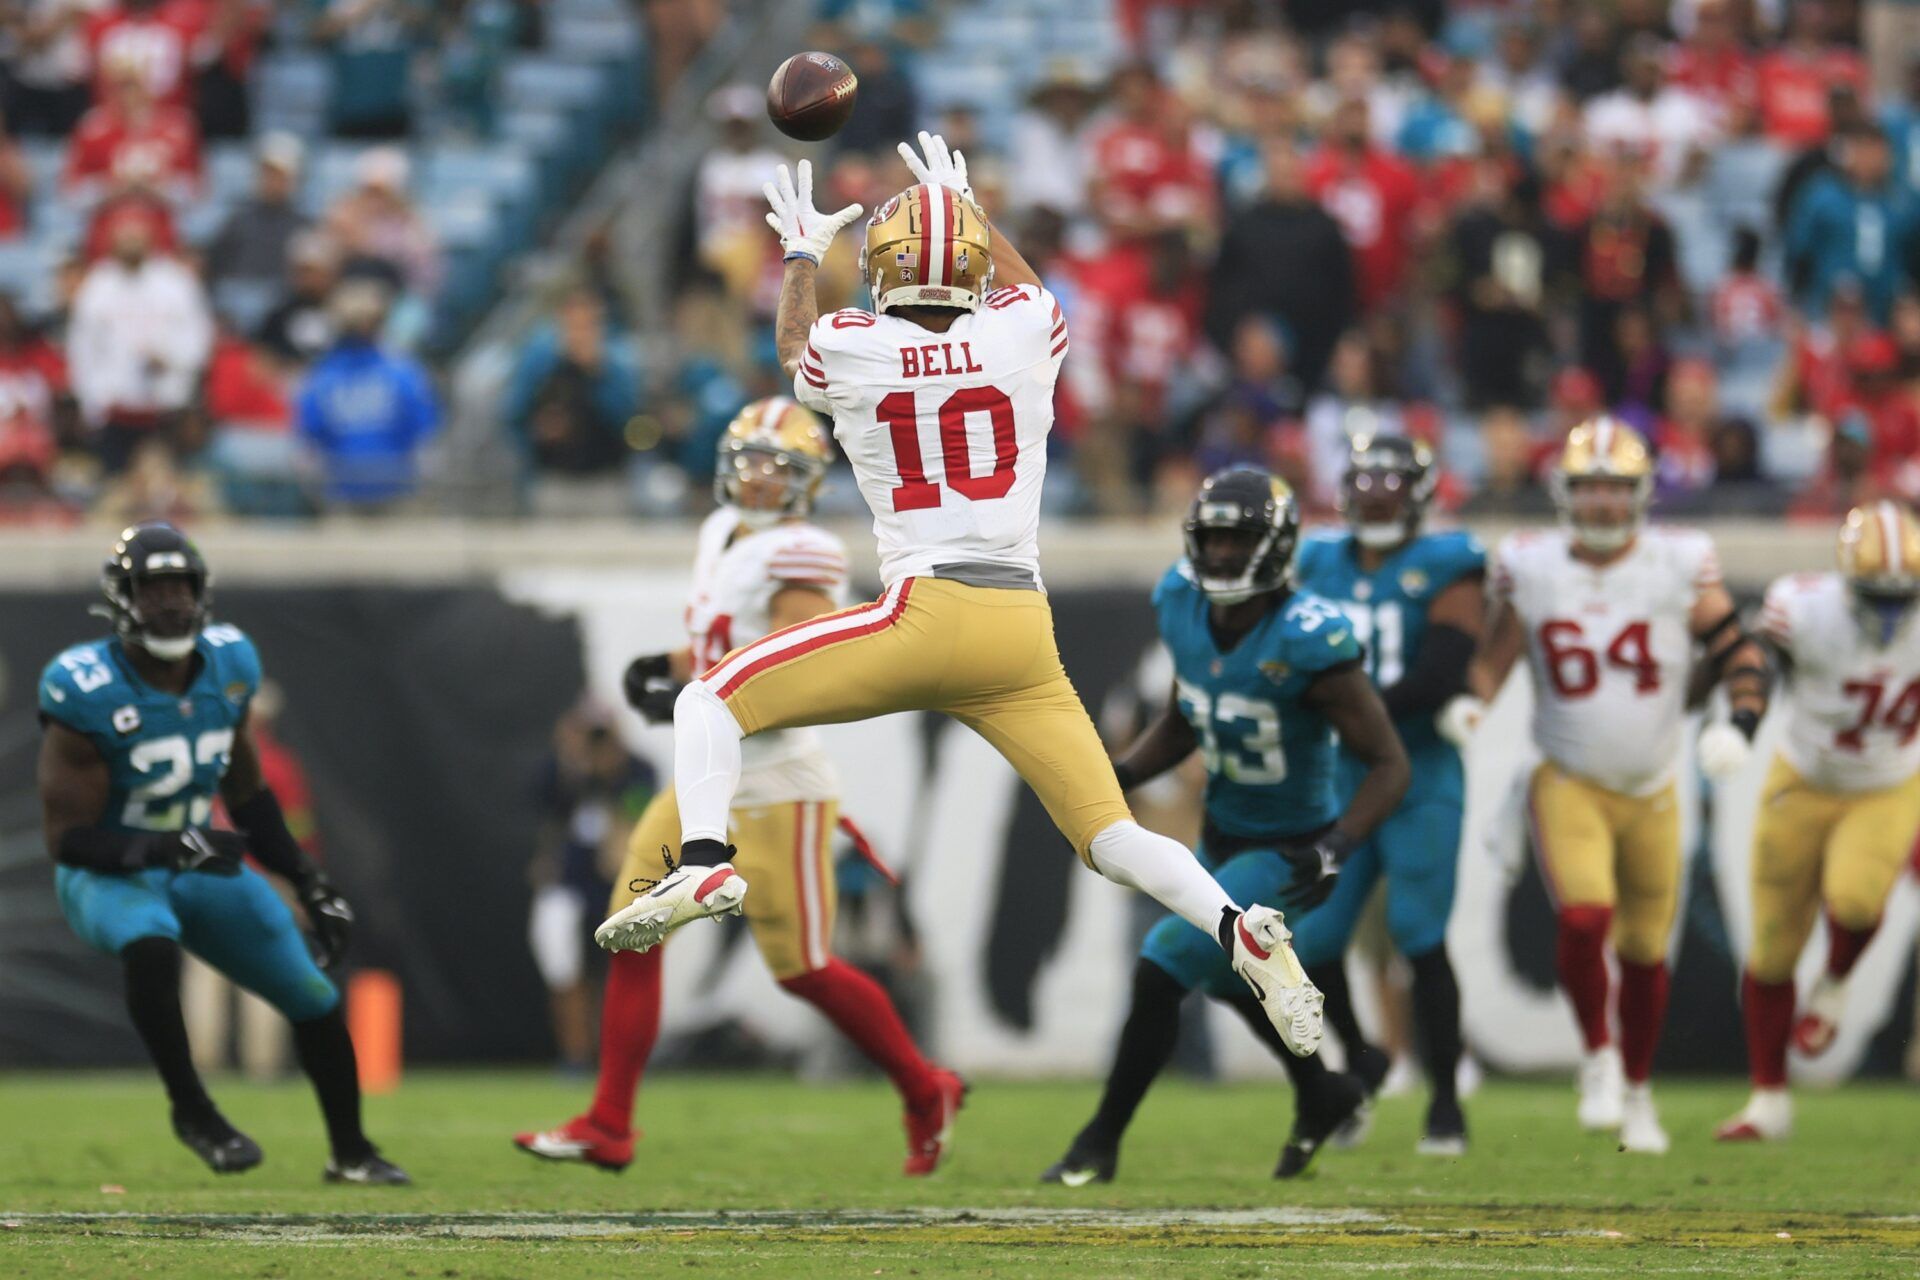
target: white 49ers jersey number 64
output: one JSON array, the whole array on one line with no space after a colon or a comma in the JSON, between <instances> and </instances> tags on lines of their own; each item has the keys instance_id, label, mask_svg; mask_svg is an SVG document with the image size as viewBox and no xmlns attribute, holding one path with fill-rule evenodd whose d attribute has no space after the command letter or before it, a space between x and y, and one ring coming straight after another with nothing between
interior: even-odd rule
<instances>
[{"instance_id":1,"label":"white 49ers jersey number 64","mask_svg":"<svg viewBox=\"0 0 1920 1280\"><path fill-rule=\"evenodd\" d=\"M1814 788L1856 793L1891 786L1911 777L1920 766L1920 627L1909 619L1884 647L1875 644L1854 616L1850 592L1838 573L1796 575L1776 581L1766 595L1760 630L1792 663L1787 694L1787 731L1783 749L1789 763Z\"/></svg>"},{"instance_id":2,"label":"white 49ers jersey number 64","mask_svg":"<svg viewBox=\"0 0 1920 1280\"><path fill-rule=\"evenodd\" d=\"M1495 594L1510 601L1524 627L1535 695L1533 737L1544 755L1567 772L1605 788L1628 795L1648 795L1666 785L1676 771L1692 650L1690 615L1700 591L1721 581L1711 539L1696 531L1650 528L1619 559L1600 567L1575 559L1563 532L1527 532L1510 536L1499 548L1494 579Z\"/></svg>"},{"instance_id":3,"label":"white 49ers jersey number 64","mask_svg":"<svg viewBox=\"0 0 1920 1280\"><path fill-rule=\"evenodd\" d=\"M994 565L1038 576L1038 524L1055 385L1067 348L1067 326L1057 303L1045 289L1030 285L997 289L973 313L963 313L944 334L896 317L851 309L830 314L815 322L795 377L795 397L804 405L832 416L835 436L872 511L886 585L951 564Z\"/></svg>"},{"instance_id":4,"label":"white 49ers jersey number 64","mask_svg":"<svg viewBox=\"0 0 1920 1280\"><path fill-rule=\"evenodd\" d=\"M772 630L770 611L773 599L784 587L801 586L824 592L837 608L847 604L847 567L843 545L832 534L806 523L784 522L759 530L744 527L736 510L724 506L706 519L700 530L686 619L695 675L706 672L729 651L762 638ZM762 732L742 741L742 777L735 804L745 806L802 800L828 800L837 796L837 783L815 731L803 728Z\"/></svg>"}]
</instances>

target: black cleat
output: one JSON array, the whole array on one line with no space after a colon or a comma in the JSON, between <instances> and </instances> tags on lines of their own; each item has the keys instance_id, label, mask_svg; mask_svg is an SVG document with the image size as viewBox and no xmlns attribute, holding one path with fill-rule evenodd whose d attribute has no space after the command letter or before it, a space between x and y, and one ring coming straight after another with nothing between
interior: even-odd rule
<instances>
[{"instance_id":1,"label":"black cleat","mask_svg":"<svg viewBox=\"0 0 1920 1280\"><path fill-rule=\"evenodd\" d=\"M1435 1100L1429 1105L1424 1130L1416 1148L1418 1154L1451 1157L1465 1156L1468 1148L1467 1128L1463 1113L1457 1100Z\"/></svg>"},{"instance_id":2,"label":"black cleat","mask_svg":"<svg viewBox=\"0 0 1920 1280\"><path fill-rule=\"evenodd\" d=\"M324 1181L331 1183L348 1183L364 1185L385 1185L402 1186L411 1185L412 1180L406 1172L373 1150L363 1157L348 1161L330 1159L323 1173Z\"/></svg>"},{"instance_id":3,"label":"black cleat","mask_svg":"<svg viewBox=\"0 0 1920 1280\"><path fill-rule=\"evenodd\" d=\"M1117 1148L1103 1146L1076 1139L1070 1151L1041 1175L1041 1181L1076 1188L1095 1183L1111 1183L1115 1177L1118 1157Z\"/></svg>"},{"instance_id":4,"label":"black cleat","mask_svg":"<svg viewBox=\"0 0 1920 1280\"><path fill-rule=\"evenodd\" d=\"M1294 1126L1283 1149L1273 1176L1278 1179L1294 1178L1305 1172L1317 1152L1338 1131L1367 1107L1368 1094L1363 1082L1355 1074L1337 1073L1329 1076L1325 1093L1314 1099L1311 1106L1297 1104Z\"/></svg>"},{"instance_id":5,"label":"black cleat","mask_svg":"<svg viewBox=\"0 0 1920 1280\"><path fill-rule=\"evenodd\" d=\"M209 1108L204 1114L193 1114L174 1110L172 1117L173 1129L179 1139L216 1173L227 1174L244 1172L257 1166L263 1161L263 1151L254 1141L236 1129L216 1111Z\"/></svg>"}]
</instances>

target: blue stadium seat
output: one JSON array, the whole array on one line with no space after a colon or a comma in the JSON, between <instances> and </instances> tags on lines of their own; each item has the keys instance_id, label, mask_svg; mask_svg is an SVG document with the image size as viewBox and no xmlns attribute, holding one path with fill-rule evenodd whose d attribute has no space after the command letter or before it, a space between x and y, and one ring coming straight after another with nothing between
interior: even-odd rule
<instances>
[{"instance_id":1,"label":"blue stadium seat","mask_svg":"<svg viewBox=\"0 0 1920 1280\"><path fill-rule=\"evenodd\" d=\"M599 108L606 86L598 68L580 63L523 55L511 61L501 77L502 102L508 110L532 109L593 111Z\"/></svg>"}]
</instances>

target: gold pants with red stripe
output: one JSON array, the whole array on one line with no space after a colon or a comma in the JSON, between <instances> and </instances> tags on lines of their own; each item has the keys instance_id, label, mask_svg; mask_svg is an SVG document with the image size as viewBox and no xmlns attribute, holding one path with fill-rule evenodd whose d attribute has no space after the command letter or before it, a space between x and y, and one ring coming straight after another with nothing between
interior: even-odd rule
<instances>
[{"instance_id":1,"label":"gold pants with red stripe","mask_svg":"<svg viewBox=\"0 0 1920 1280\"><path fill-rule=\"evenodd\" d=\"M1887 788L1851 793L1821 790L1807 783L1785 759L1776 756L1763 788L1753 841L1750 870L1754 933L1747 968L1763 983L1789 980L1822 903L1840 924L1851 929L1869 929L1878 919L1920 832L1920 774Z\"/></svg>"},{"instance_id":2,"label":"gold pants with red stripe","mask_svg":"<svg viewBox=\"0 0 1920 1280\"><path fill-rule=\"evenodd\" d=\"M787 802L734 808L730 813L728 839L736 848L734 865L750 885L743 911L757 947L774 978L784 980L817 970L829 962L837 899L832 864L832 837L837 821L836 801ZM609 905L609 915L623 908L648 886L642 880L655 880L665 874L661 850L680 846L680 821L674 790L668 786L655 796L635 826Z\"/></svg>"},{"instance_id":3,"label":"gold pants with red stripe","mask_svg":"<svg viewBox=\"0 0 1920 1280\"><path fill-rule=\"evenodd\" d=\"M1612 946L1622 959L1643 965L1665 960L1677 905L1681 864L1680 817L1672 784L1649 796L1636 797L1606 789L1547 762L1537 767L1529 792L1529 813L1534 843L1548 887L1557 906L1604 906L1614 909Z\"/></svg>"},{"instance_id":4,"label":"gold pants with red stripe","mask_svg":"<svg viewBox=\"0 0 1920 1280\"><path fill-rule=\"evenodd\" d=\"M701 679L727 705L743 732L859 720L901 711L930 710L945 712L978 732L1018 770L1084 861L1097 833L1131 817L1100 739L1059 659L1049 601L1038 591L980 588L936 578L910 578L893 585L877 602L807 621L735 650Z\"/></svg>"}]
</instances>

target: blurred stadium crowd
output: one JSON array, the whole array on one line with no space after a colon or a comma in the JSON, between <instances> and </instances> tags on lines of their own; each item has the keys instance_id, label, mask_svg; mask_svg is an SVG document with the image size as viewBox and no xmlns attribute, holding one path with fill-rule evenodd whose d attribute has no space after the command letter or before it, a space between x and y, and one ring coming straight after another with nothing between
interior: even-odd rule
<instances>
[{"instance_id":1,"label":"blurred stadium crowd","mask_svg":"<svg viewBox=\"0 0 1920 1280\"><path fill-rule=\"evenodd\" d=\"M846 54L861 77L860 107L843 133L818 149L826 206L878 203L908 181L892 144L931 126L968 154L984 204L1060 294L1077 338L1059 402L1055 511L1129 513L1184 502L1198 476L1232 461L1257 462L1293 477L1314 509L1329 505L1349 435L1389 426L1429 440L1447 467L1442 503L1469 511L1545 513L1539 468L1572 421L1610 407L1656 442L1663 510L1831 516L1881 493L1920 498L1920 9L1911 0L953 0L822 0L809 43ZM13 0L5 13L5 136L0 142L0 519L459 508L418 488L444 413L444 363L508 283L500 269L542 238L596 170L653 122L654 104L726 18L725 0ZM766 125L760 85L737 82L705 98L712 143L692 174L679 230L648 241L673 263L658 333L646 333L600 237L517 345L491 424L539 511L675 513L703 507L716 437L740 404L783 387L770 336L780 265L759 189L776 163L804 153ZM829 305L863 301L850 235L821 272ZM857 510L850 485L836 484L826 509Z\"/></svg>"}]
</instances>

